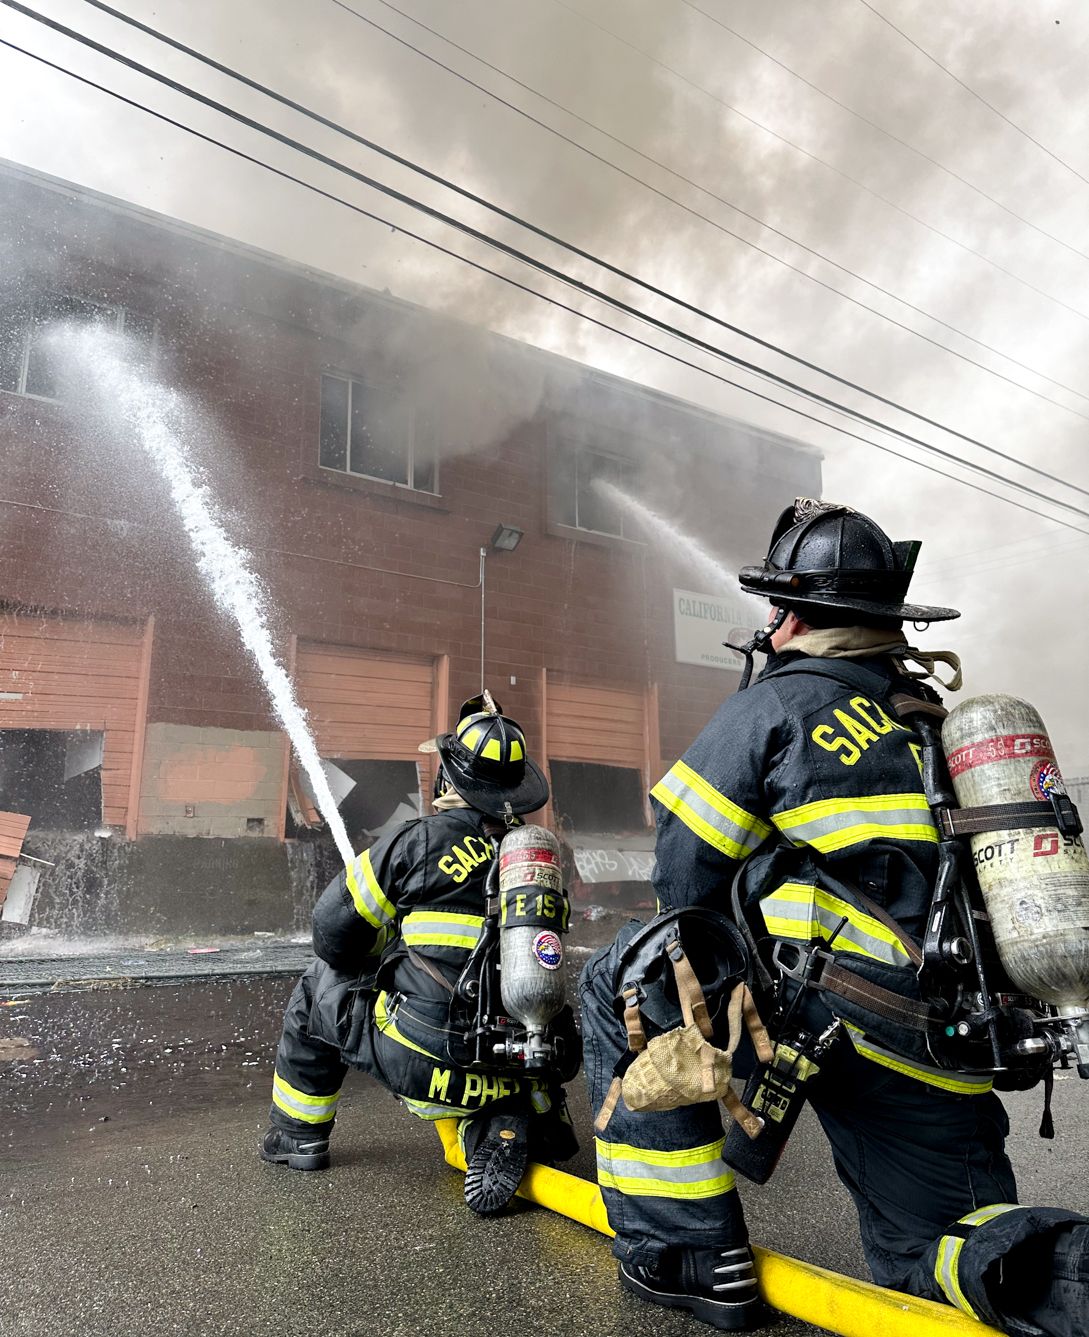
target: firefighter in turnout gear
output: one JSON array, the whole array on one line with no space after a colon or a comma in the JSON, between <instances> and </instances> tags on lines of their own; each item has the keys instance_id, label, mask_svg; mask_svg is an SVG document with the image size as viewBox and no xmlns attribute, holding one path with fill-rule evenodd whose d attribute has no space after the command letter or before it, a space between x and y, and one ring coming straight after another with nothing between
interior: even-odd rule
<instances>
[{"instance_id":1,"label":"firefighter in turnout gear","mask_svg":"<svg viewBox=\"0 0 1089 1337\"><path fill-rule=\"evenodd\" d=\"M414 1115L426 1120L456 1117L468 1167L464 1190L468 1205L483 1216L500 1212L516 1191L529 1156L544 1161L564 1160L578 1150L560 1085L577 1071L580 1049L570 1007L552 1024L559 1034L564 1070L528 1075L512 1067L473 1065L462 1035L472 1018L457 996L458 980L483 933L486 879L495 861L494 838L548 801L547 779L527 754L524 734L485 694L466 703L454 731L420 746L440 756L432 814L407 822L365 851L324 890L313 911L313 940L318 959L297 984L288 1006L276 1059L269 1128L259 1148L262 1159L302 1170L325 1169L341 1085L349 1067L359 1067L391 1090Z\"/></svg>"},{"instance_id":2,"label":"firefighter in turnout gear","mask_svg":"<svg viewBox=\"0 0 1089 1337\"><path fill-rule=\"evenodd\" d=\"M1089 1331L1089 1221L1065 1210L1021 1208L1004 1148L1008 1122L989 1076L939 1065L925 1043L917 966L937 869L938 834L923 785L920 735L911 724L904 698L924 699L932 709L939 698L921 679L933 675L936 661L956 670L942 686L959 687L959 663L951 654L910 651L902 621L943 621L958 615L952 610L905 603L918 543L893 543L870 518L803 498L780 517L763 567L742 568L745 590L770 597L771 625L746 648L768 651L767 665L754 684L727 699L681 760L652 789L658 829L654 880L661 912L692 905L723 912L745 930L773 1037L819 1058L810 1068L793 1062L793 1090L803 1085L832 1148L838 1174L857 1205L865 1254L875 1282L939 1301L946 1301L1016 1337L1074 1337ZM590 960L581 978L589 1092L601 1130L603 1105L609 1118L597 1141L598 1174L611 1225L621 1284L642 1300L685 1309L723 1331L758 1328L765 1317L732 1168L724 1159L724 1127L716 1101L652 1113L609 1107L616 1076L630 1059L625 1027L617 1017L618 962L638 925ZM762 1144L734 1129L725 1137L727 1158L740 1138L737 1165ZM774 1131L773 1111L764 1105L766 1131Z\"/></svg>"}]
</instances>

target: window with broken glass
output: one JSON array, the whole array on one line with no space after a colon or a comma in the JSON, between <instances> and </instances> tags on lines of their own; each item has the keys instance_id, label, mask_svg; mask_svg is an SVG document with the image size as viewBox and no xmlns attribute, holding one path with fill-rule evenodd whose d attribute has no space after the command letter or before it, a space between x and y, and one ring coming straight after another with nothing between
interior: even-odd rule
<instances>
[{"instance_id":1,"label":"window with broken glass","mask_svg":"<svg viewBox=\"0 0 1089 1337\"><path fill-rule=\"evenodd\" d=\"M640 538L630 518L625 511L620 497L632 494L636 483L636 467L632 460L622 455L585 446L562 446L554 462L554 475L552 517L558 524L595 533L624 538Z\"/></svg>"},{"instance_id":2,"label":"window with broken glass","mask_svg":"<svg viewBox=\"0 0 1089 1337\"><path fill-rule=\"evenodd\" d=\"M99 302L65 294L49 293L0 305L0 391L57 401L64 396L64 349L49 337L59 329L97 327L129 335L132 339L131 357L149 367L153 357L156 334L155 318L118 305Z\"/></svg>"},{"instance_id":3,"label":"window with broken glass","mask_svg":"<svg viewBox=\"0 0 1089 1337\"><path fill-rule=\"evenodd\" d=\"M321 406L319 460L321 467L354 476L380 480L435 494L438 484L433 436L423 416L394 391L355 379L323 373L321 380Z\"/></svg>"}]
</instances>

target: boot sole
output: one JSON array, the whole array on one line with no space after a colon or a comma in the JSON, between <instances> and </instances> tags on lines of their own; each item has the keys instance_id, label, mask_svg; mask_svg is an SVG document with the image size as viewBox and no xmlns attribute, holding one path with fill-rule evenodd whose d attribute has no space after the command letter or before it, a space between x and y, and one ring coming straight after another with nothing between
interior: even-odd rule
<instances>
[{"instance_id":1,"label":"boot sole","mask_svg":"<svg viewBox=\"0 0 1089 1337\"><path fill-rule=\"evenodd\" d=\"M750 1331L770 1321L770 1316L764 1303L758 1296L739 1302L722 1301L694 1295L661 1291L650 1288L628 1273L622 1262L617 1266L621 1287L645 1302L669 1308L686 1310L703 1322L721 1331Z\"/></svg>"},{"instance_id":2,"label":"boot sole","mask_svg":"<svg viewBox=\"0 0 1089 1337\"><path fill-rule=\"evenodd\" d=\"M524 1175L528 1159L528 1148L524 1140L508 1143L487 1139L476 1151L467 1169L464 1191L465 1203L479 1216L492 1216L501 1213L515 1195Z\"/></svg>"},{"instance_id":3,"label":"boot sole","mask_svg":"<svg viewBox=\"0 0 1089 1337\"><path fill-rule=\"evenodd\" d=\"M285 1164L291 1169L303 1171L317 1171L329 1168L331 1160L329 1152L312 1154L292 1153L282 1153L272 1154L268 1153L262 1148L260 1152L261 1159L271 1164Z\"/></svg>"}]
</instances>

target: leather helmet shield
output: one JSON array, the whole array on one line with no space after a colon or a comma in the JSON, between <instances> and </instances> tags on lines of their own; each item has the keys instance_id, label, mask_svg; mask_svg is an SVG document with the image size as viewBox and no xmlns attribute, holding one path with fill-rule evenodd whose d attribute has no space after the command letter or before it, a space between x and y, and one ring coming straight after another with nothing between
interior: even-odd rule
<instances>
[{"instance_id":1,"label":"leather helmet shield","mask_svg":"<svg viewBox=\"0 0 1089 1337\"><path fill-rule=\"evenodd\" d=\"M471 806L492 816L523 815L541 808L548 801L549 787L543 773L528 756L523 732L515 722L502 715L485 711L462 716L453 732L443 735L435 741L448 782Z\"/></svg>"},{"instance_id":2,"label":"leather helmet shield","mask_svg":"<svg viewBox=\"0 0 1089 1337\"><path fill-rule=\"evenodd\" d=\"M944 621L960 616L956 609L905 603L919 544L912 542L893 542L872 519L848 507L801 498L779 516L764 565L743 567L739 573L739 583L746 592L761 595L804 616L806 608L855 612L890 621Z\"/></svg>"}]
</instances>

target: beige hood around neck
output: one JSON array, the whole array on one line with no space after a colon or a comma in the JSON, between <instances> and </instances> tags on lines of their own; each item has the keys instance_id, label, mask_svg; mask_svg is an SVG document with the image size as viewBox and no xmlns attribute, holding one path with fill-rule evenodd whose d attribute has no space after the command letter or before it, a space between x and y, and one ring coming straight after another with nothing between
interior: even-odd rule
<instances>
[{"instance_id":1,"label":"beige hood around neck","mask_svg":"<svg viewBox=\"0 0 1089 1337\"><path fill-rule=\"evenodd\" d=\"M793 638L780 647L779 654L795 652L819 658L858 658L888 655L905 677L920 681L931 679L943 690L958 691L964 685L960 659L953 651L923 651L910 647L902 631L857 626L853 627L814 629ZM937 664L944 664L953 671L948 681L941 679L936 672ZM910 668L906 661L910 661L919 667Z\"/></svg>"}]
</instances>

